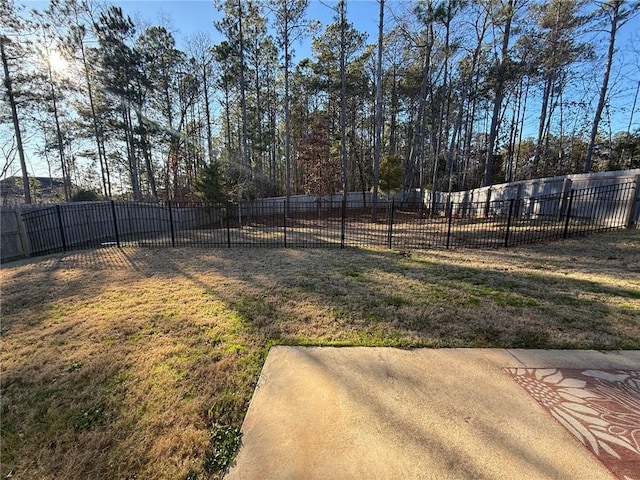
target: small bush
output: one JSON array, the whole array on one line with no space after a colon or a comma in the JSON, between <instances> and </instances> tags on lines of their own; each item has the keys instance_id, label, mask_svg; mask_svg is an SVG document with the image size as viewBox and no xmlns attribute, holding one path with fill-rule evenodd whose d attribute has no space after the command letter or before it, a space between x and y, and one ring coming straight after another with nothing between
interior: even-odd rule
<instances>
[{"instance_id":1,"label":"small bush","mask_svg":"<svg viewBox=\"0 0 640 480\"><path fill-rule=\"evenodd\" d=\"M93 190L83 189L79 189L71 195L70 201L75 202L98 201L101 199L97 192Z\"/></svg>"}]
</instances>

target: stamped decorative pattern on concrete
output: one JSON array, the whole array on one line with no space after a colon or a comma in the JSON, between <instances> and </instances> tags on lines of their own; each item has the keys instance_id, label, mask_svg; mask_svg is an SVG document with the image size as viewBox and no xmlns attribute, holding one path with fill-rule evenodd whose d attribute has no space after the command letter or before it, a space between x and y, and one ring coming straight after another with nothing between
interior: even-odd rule
<instances>
[{"instance_id":1,"label":"stamped decorative pattern on concrete","mask_svg":"<svg viewBox=\"0 0 640 480\"><path fill-rule=\"evenodd\" d=\"M507 370L523 388L545 408L552 416L596 455L599 460L621 480L640 480L640 370L561 369L557 368L508 368Z\"/></svg>"}]
</instances>

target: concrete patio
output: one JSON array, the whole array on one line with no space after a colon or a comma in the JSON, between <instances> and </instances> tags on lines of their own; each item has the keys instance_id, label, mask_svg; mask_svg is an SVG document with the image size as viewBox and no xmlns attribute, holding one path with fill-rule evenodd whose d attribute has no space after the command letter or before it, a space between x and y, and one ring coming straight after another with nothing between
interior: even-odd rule
<instances>
[{"instance_id":1,"label":"concrete patio","mask_svg":"<svg viewBox=\"0 0 640 480\"><path fill-rule=\"evenodd\" d=\"M243 441L236 462L225 478L229 480L276 479L574 479L616 479L584 445L557 421L515 381L505 368L540 368L640 370L640 351L617 352L499 349L425 349L302 347L273 347L268 356L243 425Z\"/></svg>"}]
</instances>

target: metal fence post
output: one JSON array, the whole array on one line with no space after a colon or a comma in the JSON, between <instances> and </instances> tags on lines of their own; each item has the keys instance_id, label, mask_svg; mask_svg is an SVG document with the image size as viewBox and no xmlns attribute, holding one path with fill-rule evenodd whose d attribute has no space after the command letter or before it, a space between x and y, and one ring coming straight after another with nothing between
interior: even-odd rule
<instances>
[{"instance_id":1,"label":"metal fence post","mask_svg":"<svg viewBox=\"0 0 640 480\"><path fill-rule=\"evenodd\" d=\"M564 229L563 236L565 239L568 237L569 227L571 217L572 205L574 193L574 189L571 189L568 202L566 216Z\"/></svg>"},{"instance_id":2,"label":"metal fence post","mask_svg":"<svg viewBox=\"0 0 640 480\"><path fill-rule=\"evenodd\" d=\"M347 202L346 189L343 193L342 203L341 210L342 210L341 217L341 237L340 248L345 248L346 228L346 218Z\"/></svg>"},{"instance_id":3,"label":"metal fence post","mask_svg":"<svg viewBox=\"0 0 640 480\"><path fill-rule=\"evenodd\" d=\"M452 225L452 221L453 217L452 213L453 209L452 203L450 203L448 207L448 222L447 233L446 248L449 249L450 247L450 241Z\"/></svg>"},{"instance_id":4,"label":"metal fence post","mask_svg":"<svg viewBox=\"0 0 640 480\"><path fill-rule=\"evenodd\" d=\"M226 208L226 222L227 240L227 244L228 248L231 248L230 227L230 205L227 201Z\"/></svg>"},{"instance_id":5,"label":"metal fence post","mask_svg":"<svg viewBox=\"0 0 640 480\"><path fill-rule=\"evenodd\" d=\"M289 208L286 204L283 212L284 238L284 247L287 248L287 216L288 208Z\"/></svg>"},{"instance_id":6,"label":"metal fence post","mask_svg":"<svg viewBox=\"0 0 640 480\"><path fill-rule=\"evenodd\" d=\"M115 203L112 199L110 202L111 206L113 223L117 247L119 248L121 247L119 233L118 225L115 206Z\"/></svg>"},{"instance_id":7,"label":"metal fence post","mask_svg":"<svg viewBox=\"0 0 640 480\"><path fill-rule=\"evenodd\" d=\"M638 198L640 193L640 175L635 175L633 184L631 188L628 210L627 211L627 216L625 224L627 228L633 228L635 222L637 221L640 198Z\"/></svg>"},{"instance_id":8,"label":"metal fence post","mask_svg":"<svg viewBox=\"0 0 640 480\"><path fill-rule=\"evenodd\" d=\"M173 214L172 210L171 201L167 201L168 210L169 216L170 229L171 237L171 241L172 247L176 247L175 240L175 235L173 218Z\"/></svg>"},{"instance_id":9,"label":"metal fence post","mask_svg":"<svg viewBox=\"0 0 640 480\"><path fill-rule=\"evenodd\" d=\"M510 199L509 204L509 210L507 223L505 235L505 242L504 246L508 248L509 236L513 213L514 203L514 199Z\"/></svg>"},{"instance_id":10,"label":"metal fence post","mask_svg":"<svg viewBox=\"0 0 640 480\"><path fill-rule=\"evenodd\" d=\"M484 217L487 218L489 217L491 200L492 194L492 188L488 187L486 198L486 201L484 209Z\"/></svg>"},{"instance_id":11,"label":"metal fence post","mask_svg":"<svg viewBox=\"0 0 640 480\"><path fill-rule=\"evenodd\" d=\"M391 249L392 247L393 224L393 218L395 203L395 199L392 199L388 217L388 248Z\"/></svg>"},{"instance_id":12,"label":"metal fence post","mask_svg":"<svg viewBox=\"0 0 640 480\"><path fill-rule=\"evenodd\" d=\"M562 192L559 200L558 213L558 221L560 222L564 215L564 211L566 206L567 198L572 186L572 180L566 177L563 181Z\"/></svg>"},{"instance_id":13,"label":"metal fence post","mask_svg":"<svg viewBox=\"0 0 640 480\"><path fill-rule=\"evenodd\" d=\"M57 216L60 232L63 250L65 252L67 251L67 247L65 235L64 231L64 227L60 205L56 205L56 210Z\"/></svg>"},{"instance_id":14,"label":"metal fence post","mask_svg":"<svg viewBox=\"0 0 640 480\"><path fill-rule=\"evenodd\" d=\"M15 210L16 222L18 229L19 236L21 243L22 248L22 252L25 257L31 256L32 251L30 238L24 219L20 205L17 205Z\"/></svg>"}]
</instances>

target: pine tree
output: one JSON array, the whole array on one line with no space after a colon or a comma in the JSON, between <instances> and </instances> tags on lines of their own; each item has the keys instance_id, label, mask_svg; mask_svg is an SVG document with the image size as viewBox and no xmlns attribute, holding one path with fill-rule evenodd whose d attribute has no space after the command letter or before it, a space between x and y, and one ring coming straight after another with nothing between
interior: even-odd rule
<instances>
[{"instance_id":1,"label":"pine tree","mask_svg":"<svg viewBox=\"0 0 640 480\"><path fill-rule=\"evenodd\" d=\"M577 41L579 29L584 25L587 18L579 13L585 1L568 2L561 0L553 0L547 3L539 5L533 4L531 16L537 20L539 30L533 33L529 48L537 52L538 56L535 60L543 90L538 125L537 145L532 165L532 175L539 175L541 170L546 170L546 165L540 168L541 161L545 161L549 157L546 152L549 138L552 117L559 97L567 82L568 67L585 56L588 52L588 45Z\"/></svg>"},{"instance_id":2,"label":"pine tree","mask_svg":"<svg viewBox=\"0 0 640 480\"><path fill-rule=\"evenodd\" d=\"M589 144L585 160L583 171L586 173L590 171L592 166L592 160L598 129L605 104L608 90L609 80L615 49L615 44L618 32L621 27L639 13L640 9L640 2L636 1L625 9L623 0L610 0L601 5L600 10L600 14L605 16L608 20L609 33L608 46L605 68L598 101L595 113L589 140Z\"/></svg>"},{"instance_id":3,"label":"pine tree","mask_svg":"<svg viewBox=\"0 0 640 480\"><path fill-rule=\"evenodd\" d=\"M299 141L297 149L299 161L304 171L304 178L303 189L306 194L320 196L336 193L341 187L342 183L340 179L340 166L331 158L330 151L331 147L326 116L322 114L317 114L311 124L309 133Z\"/></svg>"},{"instance_id":4,"label":"pine tree","mask_svg":"<svg viewBox=\"0 0 640 480\"><path fill-rule=\"evenodd\" d=\"M511 36L511 29L518 4L518 0L509 0L504 4L500 4L498 15L499 21L505 26L502 35L500 59L497 68L495 83L495 93L493 101L493 109L486 156L483 186L493 185L494 153L498 132L500 118L510 60L509 55Z\"/></svg>"},{"instance_id":5,"label":"pine tree","mask_svg":"<svg viewBox=\"0 0 640 480\"><path fill-rule=\"evenodd\" d=\"M101 77L106 91L119 102L121 119L120 125L124 138L127 156L127 164L134 200L138 201L142 200L142 195L139 171L138 144L134 137L134 127L132 110L139 109L136 87L138 70L138 59L134 50L129 44L133 39L135 32L135 28L130 18L123 15L121 8L112 6L105 11L101 13L94 25L95 32L99 42L99 48L98 52L101 66Z\"/></svg>"},{"instance_id":6,"label":"pine tree","mask_svg":"<svg viewBox=\"0 0 640 480\"><path fill-rule=\"evenodd\" d=\"M34 28L37 33L38 54L43 73L39 78L43 84L40 90L47 93L43 98L43 103L47 106L46 111L51 114L55 131L55 142L54 147L57 153L63 180L65 201L70 201L71 195L71 171L73 167L70 156L66 152L66 148L69 141L68 136L63 131L62 124L64 96L61 79L59 77L59 72L55 72L52 63L52 57L60 55L58 44L61 37L61 30L55 8L50 7L41 12L34 10L32 14Z\"/></svg>"},{"instance_id":7,"label":"pine tree","mask_svg":"<svg viewBox=\"0 0 640 480\"><path fill-rule=\"evenodd\" d=\"M65 2L56 4L51 6L52 10L61 17L68 28L66 36L63 40L63 46L69 55L80 62L85 92L87 97L88 105L86 112L80 106L76 108L78 114L82 117L88 117L91 125L91 129L96 148L95 152L99 165L104 199L110 199L112 195L110 168L106 152L105 114L105 99L96 88L97 81L95 64L95 55L92 54L92 50L85 45L89 40L93 21L93 13L88 4L85 0L65 0Z\"/></svg>"},{"instance_id":8,"label":"pine tree","mask_svg":"<svg viewBox=\"0 0 640 480\"><path fill-rule=\"evenodd\" d=\"M18 105L13 84L13 78L9 63L16 60L21 56L15 49L20 47L16 41L19 40L18 33L24 29L24 22L19 16L13 1L0 3L0 17L3 30L14 37L13 41L5 33L0 33L0 58L3 67L4 81L4 87L11 112L11 116L21 168L25 204L29 204L32 202L30 188L29 177L26 164L22 134L18 112Z\"/></svg>"},{"instance_id":9,"label":"pine tree","mask_svg":"<svg viewBox=\"0 0 640 480\"><path fill-rule=\"evenodd\" d=\"M200 171L194 185L197 198L210 203L226 203L229 199L225 179L219 163L215 162L211 162Z\"/></svg>"},{"instance_id":10,"label":"pine tree","mask_svg":"<svg viewBox=\"0 0 640 480\"><path fill-rule=\"evenodd\" d=\"M378 41L377 52L376 75L375 124L375 140L373 167L373 188L372 211L372 219L376 222L377 212L378 193L380 173L380 163L382 148L382 131L383 123L382 114L383 110L382 69L384 38L384 0L379 0L379 6Z\"/></svg>"},{"instance_id":11,"label":"pine tree","mask_svg":"<svg viewBox=\"0 0 640 480\"><path fill-rule=\"evenodd\" d=\"M284 94L285 136L284 140L285 148L285 166L286 214L290 215L291 175L291 130L290 81L291 59L293 51L292 46L295 41L311 29L311 24L302 20L304 14L308 6L308 0L275 0L271 7L275 15L275 27L278 34L280 48L283 50Z\"/></svg>"}]
</instances>

